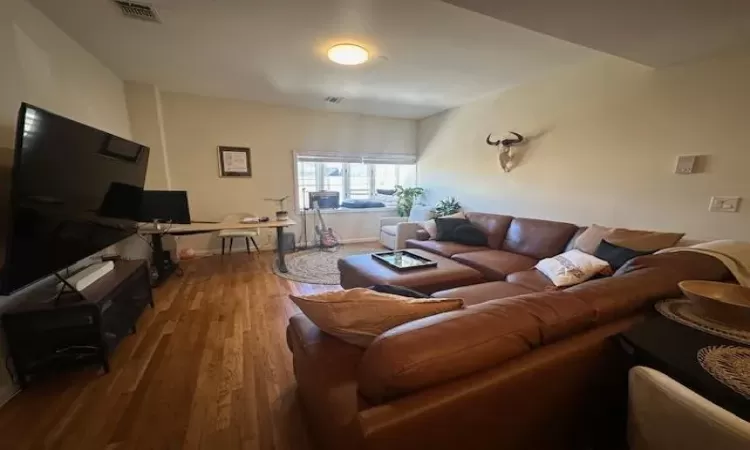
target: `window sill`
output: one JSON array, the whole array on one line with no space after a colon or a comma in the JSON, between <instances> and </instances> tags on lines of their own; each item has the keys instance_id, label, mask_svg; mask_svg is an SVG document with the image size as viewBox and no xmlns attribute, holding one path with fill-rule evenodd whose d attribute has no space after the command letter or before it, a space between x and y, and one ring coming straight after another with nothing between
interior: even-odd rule
<instances>
[{"instance_id":1,"label":"window sill","mask_svg":"<svg viewBox=\"0 0 750 450\"><path fill-rule=\"evenodd\" d=\"M325 215L332 214L368 213L379 212L392 212L395 217L397 215L396 210L397 212L397 207L380 207L376 208L349 208L327 209L320 209L321 214ZM308 215L314 214L314 210L310 209L306 211ZM297 211L297 214L301 216L306 212L304 211Z\"/></svg>"}]
</instances>

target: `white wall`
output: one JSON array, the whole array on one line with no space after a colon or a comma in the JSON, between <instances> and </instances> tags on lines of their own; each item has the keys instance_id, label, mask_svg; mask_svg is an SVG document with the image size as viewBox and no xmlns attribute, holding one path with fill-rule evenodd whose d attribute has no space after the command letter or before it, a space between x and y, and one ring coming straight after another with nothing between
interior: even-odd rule
<instances>
[{"instance_id":1,"label":"white wall","mask_svg":"<svg viewBox=\"0 0 750 450\"><path fill-rule=\"evenodd\" d=\"M0 97L0 155L0 169L2 173L2 186L7 188L9 171L12 164L12 152L16 115L21 102L25 101L126 138L131 136L123 84L118 78L32 6L23 0L3 0L0 4ZM3 367L0 371L0 405L15 389ZM0 314L5 306L13 303L14 298L0 298ZM0 350L0 359L5 360L5 355Z\"/></svg>"},{"instance_id":2,"label":"white wall","mask_svg":"<svg viewBox=\"0 0 750 450\"><path fill-rule=\"evenodd\" d=\"M655 71L608 56L497 95L420 121L419 126L419 177L431 201L454 194L468 209L588 224L592 223L639 228L683 231L697 239L728 238L750 240L750 141L748 137L748 108L750 104L750 52L746 51ZM511 173L504 173L497 164L496 149L485 144L488 132L503 134L510 129L531 138L521 150L523 159ZM714 195L741 196L746 200L739 213L708 213L709 198ZM690 175L674 175L675 158L687 154L708 155L701 173Z\"/></svg>"},{"instance_id":3,"label":"white wall","mask_svg":"<svg viewBox=\"0 0 750 450\"><path fill-rule=\"evenodd\" d=\"M171 189L188 191L192 220L220 220L225 214L245 212L272 217L278 206L263 199L294 195L293 166L293 151L357 152L374 153L416 153L416 121L351 114L332 113L298 108L275 106L254 102L213 98L180 93L162 92L157 94L163 120L164 152L167 156L166 174L150 174L150 179L170 179ZM344 241L358 241L377 238L379 217L396 215L392 211L326 214L327 225L334 228ZM218 174L217 149L218 145L251 147L252 178L221 178ZM128 100L136 140L152 145L156 139L153 130L142 134L144 127L136 126L135 117L151 116L149 102L135 101L142 91L128 83ZM179 248L192 248L201 253L220 249L220 241L213 235L179 237ZM269 230L261 237L260 246L271 247L276 241ZM294 204L291 198L285 206L291 212ZM300 226L295 231L300 237Z\"/></svg>"}]
</instances>

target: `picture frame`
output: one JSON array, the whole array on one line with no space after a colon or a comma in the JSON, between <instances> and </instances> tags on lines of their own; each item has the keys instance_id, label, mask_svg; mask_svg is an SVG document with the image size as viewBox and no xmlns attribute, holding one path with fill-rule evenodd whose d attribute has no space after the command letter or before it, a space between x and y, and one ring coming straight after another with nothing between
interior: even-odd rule
<instances>
[{"instance_id":1,"label":"picture frame","mask_svg":"<svg viewBox=\"0 0 750 450\"><path fill-rule=\"evenodd\" d=\"M229 177L233 178L240 177L252 177L251 149L247 147L217 146L218 155L219 177Z\"/></svg>"}]
</instances>

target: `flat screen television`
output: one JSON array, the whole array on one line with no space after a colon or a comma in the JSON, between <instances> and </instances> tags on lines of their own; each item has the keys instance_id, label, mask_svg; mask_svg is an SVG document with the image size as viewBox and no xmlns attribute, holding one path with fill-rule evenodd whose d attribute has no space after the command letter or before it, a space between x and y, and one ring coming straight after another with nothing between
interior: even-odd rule
<instances>
[{"instance_id":1,"label":"flat screen television","mask_svg":"<svg viewBox=\"0 0 750 450\"><path fill-rule=\"evenodd\" d=\"M149 148L25 103L19 109L13 164L9 177L0 181L8 191L6 198L0 198L0 221L0 294L6 295L49 275L57 272L135 233L147 167Z\"/></svg>"}]
</instances>

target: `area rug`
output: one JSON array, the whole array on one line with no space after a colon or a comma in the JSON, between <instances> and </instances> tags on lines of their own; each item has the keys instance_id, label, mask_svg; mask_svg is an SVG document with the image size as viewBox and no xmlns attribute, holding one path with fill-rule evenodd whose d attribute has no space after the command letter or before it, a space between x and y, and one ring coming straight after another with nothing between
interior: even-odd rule
<instances>
[{"instance_id":1,"label":"area rug","mask_svg":"<svg viewBox=\"0 0 750 450\"><path fill-rule=\"evenodd\" d=\"M342 245L335 251L322 251L318 249L305 250L287 254L285 258L289 273L281 273L278 268L275 262L273 270L277 276L294 281L303 283L329 285L340 285L340 275L337 265L339 259L347 256L388 250L376 242L371 243Z\"/></svg>"}]
</instances>

